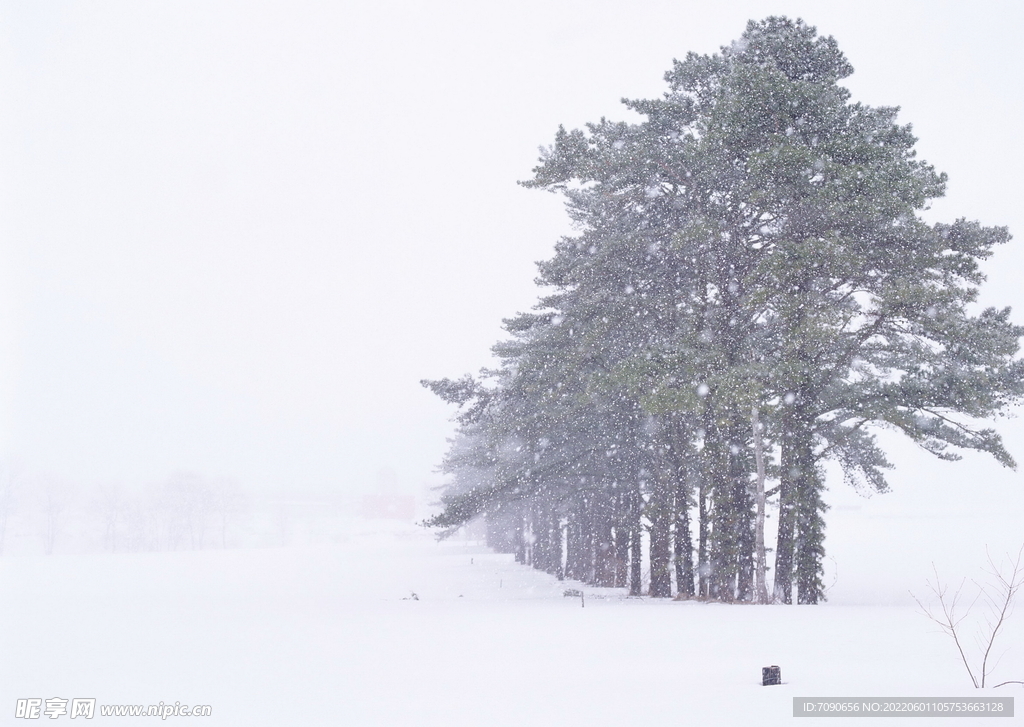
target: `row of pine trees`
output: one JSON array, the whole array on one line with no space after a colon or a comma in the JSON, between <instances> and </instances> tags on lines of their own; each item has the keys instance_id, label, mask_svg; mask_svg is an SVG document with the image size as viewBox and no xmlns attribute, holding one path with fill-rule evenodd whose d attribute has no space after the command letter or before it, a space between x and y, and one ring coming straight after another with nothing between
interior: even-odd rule
<instances>
[{"instance_id":1,"label":"row of pine trees","mask_svg":"<svg viewBox=\"0 0 1024 727\"><path fill-rule=\"evenodd\" d=\"M560 129L525 186L561 194L576 229L538 269L543 294L535 310L504 321L509 337L493 348L500 365L477 376L423 382L457 408L458 429L441 469L449 476L439 512L427 524L449 531L484 516L490 545L547 572L595 585L627 587L630 593L747 602L818 603L824 596L824 462L835 461L853 487L884 492L889 464L874 435L880 427L895 429L940 459L956 459L964 449L986 452L1008 467L1015 464L987 420L1021 399L1024 366L1016 357L1022 329L1009 321L1010 311L978 307L979 265L1009 232L965 220L929 225L920 215L944 191L946 177L915 157L912 129L896 122L897 110L854 103L840 81L853 71L833 39L798 21L775 17L749 24L741 38L712 56L690 54L667 73L668 91L659 99L623 102L642 120L632 123L603 120L573 132ZM776 540L766 543L765 520L775 518Z\"/></svg>"}]
</instances>

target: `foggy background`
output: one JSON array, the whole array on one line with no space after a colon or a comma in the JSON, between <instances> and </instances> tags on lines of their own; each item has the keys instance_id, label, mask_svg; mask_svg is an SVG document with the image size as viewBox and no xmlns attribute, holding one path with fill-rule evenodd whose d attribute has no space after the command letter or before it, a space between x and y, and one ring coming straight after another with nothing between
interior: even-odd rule
<instances>
[{"instance_id":1,"label":"foggy background","mask_svg":"<svg viewBox=\"0 0 1024 727\"><path fill-rule=\"evenodd\" d=\"M419 493L436 483L452 411L419 385L419 379L461 375L492 363L488 348L502 336L500 321L535 302L534 266L569 229L557 197L519 187L561 123L570 129L600 118L633 119L618 99L660 96L673 57L714 52L741 34L747 21L778 13L803 18L836 40L857 71L846 82L857 102L902 106L900 121L914 124L919 155L950 175L948 195L927 214L933 220L963 217L1008 226L1019 237L988 262L984 304L1013 306L1022 323L1024 69L1020 40L1024 7L1015 2L860 2L522 2L498 4L447 2L131 2L2 2L0 8L0 463L30 488L152 487L184 473L258 493L313 492L338 498L388 487ZM893 438L893 493L864 500L831 477L828 553L870 560L919 549L922 556L969 543L972 565L985 542L1002 549L1023 539L1024 479L977 455L955 464L941 463ZM1024 460L1024 426L1014 419L999 424L1012 454Z\"/></svg>"}]
</instances>

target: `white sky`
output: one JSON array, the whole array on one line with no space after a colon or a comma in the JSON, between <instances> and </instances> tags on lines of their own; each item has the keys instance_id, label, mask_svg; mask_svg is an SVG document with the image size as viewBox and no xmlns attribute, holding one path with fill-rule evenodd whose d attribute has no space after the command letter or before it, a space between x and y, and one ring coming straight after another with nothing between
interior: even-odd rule
<instances>
[{"instance_id":1,"label":"white sky","mask_svg":"<svg viewBox=\"0 0 1024 727\"><path fill-rule=\"evenodd\" d=\"M901 120L914 123L921 156L951 175L948 198L934 209L934 218L973 217L1024 234L1021 131L1024 127L1024 63L1019 38L1024 6L1018 2L638 2L228 2L0 2L0 458L73 482L150 482L181 468L258 487L356 489L369 485L380 468L394 469L405 487L428 482L444 450L450 411L417 383L423 377L457 376L489 364L489 347L501 336L500 319L533 305L535 263L567 228L556 197L518 187L561 122L570 128L602 117L627 118L619 98L660 96L673 57L711 51L739 36L747 20L773 14L800 16L837 40L857 70L848 83L857 101L902 106ZM944 478L943 497L955 498L964 477L1020 492L1022 479L981 460L937 468L909 453L895 482L912 494L915 467ZM1024 310L1021 244L1013 243L991 263L987 301ZM1024 460L1020 424L1007 431L1011 450Z\"/></svg>"}]
</instances>

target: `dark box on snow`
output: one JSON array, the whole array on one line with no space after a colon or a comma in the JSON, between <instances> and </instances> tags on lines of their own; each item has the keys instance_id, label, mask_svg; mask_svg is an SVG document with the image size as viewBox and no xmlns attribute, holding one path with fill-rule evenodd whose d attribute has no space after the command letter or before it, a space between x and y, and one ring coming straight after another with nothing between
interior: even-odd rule
<instances>
[{"instance_id":1,"label":"dark box on snow","mask_svg":"<svg viewBox=\"0 0 1024 727\"><path fill-rule=\"evenodd\" d=\"M780 667L776 665L765 667L762 668L762 685L764 686L781 684L781 672Z\"/></svg>"}]
</instances>

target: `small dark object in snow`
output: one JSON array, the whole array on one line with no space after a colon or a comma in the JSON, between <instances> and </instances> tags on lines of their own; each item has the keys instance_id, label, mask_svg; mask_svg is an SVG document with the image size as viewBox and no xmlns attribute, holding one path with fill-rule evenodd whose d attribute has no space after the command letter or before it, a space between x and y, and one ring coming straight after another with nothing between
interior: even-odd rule
<instances>
[{"instance_id":1,"label":"small dark object in snow","mask_svg":"<svg viewBox=\"0 0 1024 727\"><path fill-rule=\"evenodd\" d=\"M776 665L765 667L762 668L762 686L781 685L781 672L780 667Z\"/></svg>"},{"instance_id":2,"label":"small dark object in snow","mask_svg":"<svg viewBox=\"0 0 1024 727\"><path fill-rule=\"evenodd\" d=\"M566 589L563 593L563 597L582 597L583 593L576 589Z\"/></svg>"},{"instance_id":3,"label":"small dark object in snow","mask_svg":"<svg viewBox=\"0 0 1024 727\"><path fill-rule=\"evenodd\" d=\"M411 592L411 596L401 599L404 600L419 600L418 596L415 592Z\"/></svg>"}]
</instances>

